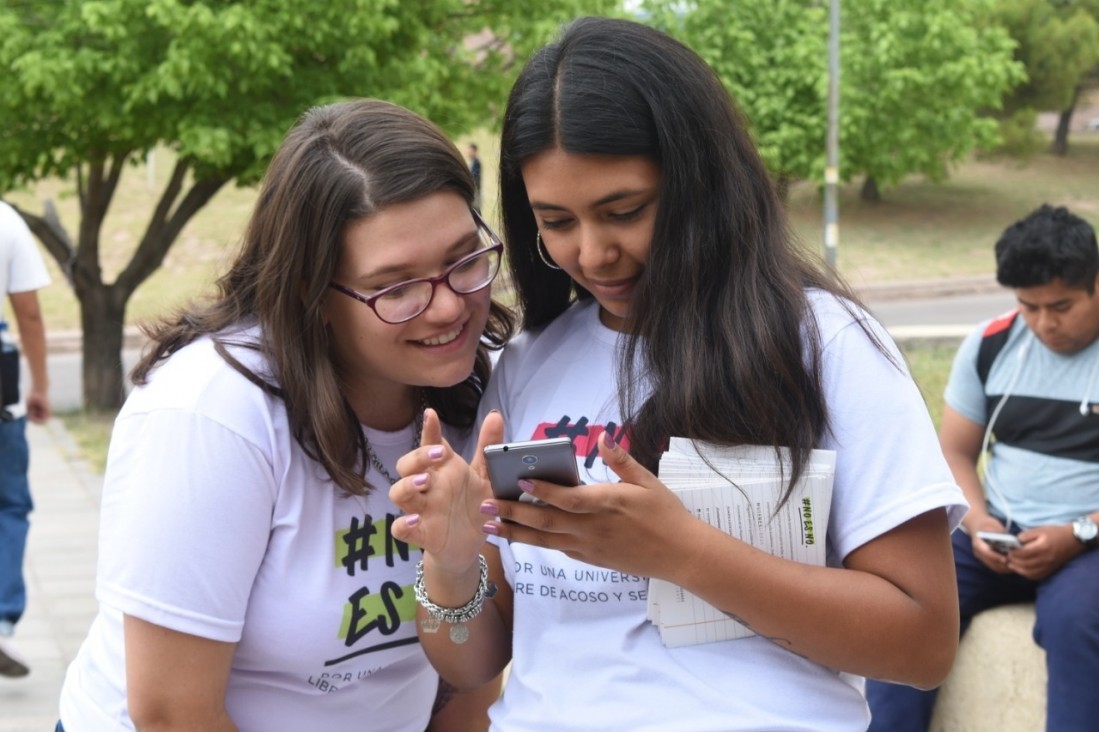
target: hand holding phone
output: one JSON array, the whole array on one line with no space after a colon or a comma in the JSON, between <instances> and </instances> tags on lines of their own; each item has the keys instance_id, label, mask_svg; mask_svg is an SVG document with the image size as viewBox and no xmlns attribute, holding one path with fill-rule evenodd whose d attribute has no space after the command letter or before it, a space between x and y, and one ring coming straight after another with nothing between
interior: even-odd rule
<instances>
[{"instance_id":1,"label":"hand holding phone","mask_svg":"<svg viewBox=\"0 0 1099 732\"><path fill-rule=\"evenodd\" d=\"M568 486L575 486L580 484L574 447L568 437L488 445L483 449L493 494L498 498L510 500L531 500L518 486L519 479L536 479Z\"/></svg>"},{"instance_id":2,"label":"hand holding phone","mask_svg":"<svg viewBox=\"0 0 1099 732\"><path fill-rule=\"evenodd\" d=\"M1022 544L1018 538L1013 534L1007 533L983 531L978 531L977 536L990 545L992 549L1001 554L1006 554L1012 550L1021 548Z\"/></svg>"}]
</instances>

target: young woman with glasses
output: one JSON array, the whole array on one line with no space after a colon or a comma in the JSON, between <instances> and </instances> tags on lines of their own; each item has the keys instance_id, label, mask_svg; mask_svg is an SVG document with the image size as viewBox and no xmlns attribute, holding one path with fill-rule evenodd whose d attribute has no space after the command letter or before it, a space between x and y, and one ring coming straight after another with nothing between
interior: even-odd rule
<instances>
[{"instance_id":1,"label":"young woman with glasses","mask_svg":"<svg viewBox=\"0 0 1099 732\"><path fill-rule=\"evenodd\" d=\"M414 570L420 551L390 533L400 511L388 497L399 457L419 444L425 405L441 418L450 447L460 449L467 439L490 370L489 349L499 348L511 331L511 317L491 300L490 287L499 269L502 244L472 207L474 185L462 155L437 127L405 109L378 100L358 100L309 110L288 135L270 165L238 255L211 302L197 304L149 331L151 345L133 373L136 386L116 420L104 482L97 594L101 610L71 666L61 694L61 729L350 730L484 729L484 709L499 687L448 696L421 649L415 629Z\"/></svg>"},{"instance_id":2,"label":"young woman with glasses","mask_svg":"<svg viewBox=\"0 0 1099 732\"><path fill-rule=\"evenodd\" d=\"M425 548L419 584L422 643L443 677L461 688L477 686L511 663L502 698L489 710L494 729L749 730L861 730L869 721L862 676L883 677L926 688L943 681L959 643L950 537L966 506L940 451L924 402L888 336L849 293L802 256L748 129L716 75L693 52L664 34L628 21L589 18L576 22L525 64L502 116L501 196L507 256L526 329L501 354L486 394L480 444L569 435L585 485L571 488L530 480L520 486L545 504L493 499L480 457L470 466L438 441L433 415L425 423L424 446L401 459L402 478L390 493L405 511L393 533ZM815 447L837 451L830 521L820 531L827 548L827 566L811 566L766 554L697 518L653 475L670 436L791 450L793 483ZM752 637L668 648L646 614L648 579L656 577L688 590L754 631Z\"/></svg>"}]
</instances>

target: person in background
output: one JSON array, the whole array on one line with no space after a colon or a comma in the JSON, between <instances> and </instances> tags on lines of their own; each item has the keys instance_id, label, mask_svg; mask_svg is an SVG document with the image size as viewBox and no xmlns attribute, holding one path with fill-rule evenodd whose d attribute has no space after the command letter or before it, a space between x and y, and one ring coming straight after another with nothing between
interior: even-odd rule
<instances>
[{"instance_id":1,"label":"person in background","mask_svg":"<svg viewBox=\"0 0 1099 732\"><path fill-rule=\"evenodd\" d=\"M461 689L477 687L511 664L501 699L489 710L494 730L862 730L869 724L863 677L882 676L925 687L938 685L951 667L958 644L957 601L949 539L966 506L940 451L926 406L889 337L844 288L802 255L748 128L718 77L693 51L661 32L626 20L587 18L576 21L526 63L508 98L501 140L501 199L507 256L525 330L502 351L483 402L480 444L569 435L584 486L568 487L523 480L519 486L544 504L494 499L478 449L471 468L443 439L432 411L425 421L424 446L402 457L391 495L406 514L395 522L394 535L425 548L418 590L421 642L443 677ZM768 554L698 519L653 473L669 437L790 450L789 490L816 448L838 453L830 517L825 531L827 566L811 566ZM671 581L745 624L754 637L668 648L647 616L648 577Z\"/></svg>"},{"instance_id":2,"label":"person in background","mask_svg":"<svg viewBox=\"0 0 1099 732\"><path fill-rule=\"evenodd\" d=\"M499 267L502 245L472 207L473 182L460 152L435 125L405 109L379 100L356 100L310 109L289 133L270 164L238 255L213 297L147 330L152 343L133 372L135 386L115 422L104 479L97 588L100 611L68 671L61 693L59 729L75 732L128 729L231 730L484 730L485 706L498 694L498 683L457 695L439 681L417 640L412 589L417 549L391 535L399 510L387 496L398 457L420 442L423 406L436 408L454 445L465 440L490 371L489 349L500 347L511 330L511 316L491 300L490 287Z\"/></svg>"},{"instance_id":3,"label":"person in background","mask_svg":"<svg viewBox=\"0 0 1099 732\"><path fill-rule=\"evenodd\" d=\"M33 502L29 482L29 448L26 436L26 421L44 425L51 415L48 385L45 327L36 291L50 283L49 275L27 225L12 206L0 200L0 293L7 296L19 335L17 347L0 303L0 345L5 351L5 367L0 373L0 386L6 398L0 400L0 676L21 677L29 674L28 662L15 647L12 637L26 606L26 589L23 572L24 557ZM20 348L29 368L30 384L24 398L20 387Z\"/></svg>"},{"instance_id":4,"label":"person in background","mask_svg":"<svg viewBox=\"0 0 1099 732\"><path fill-rule=\"evenodd\" d=\"M478 144L471 142L468 147L468 161L470 170L474 183L475 192L474 197L474 208L479 211L482 209L482 165L478 150Z\"/></svg>"},{"instance_id":5,"label":"person in background","mask_svg":"<svg viewBox=\"0 0 1099 732\"><path fill-rule=\"evenodd\" d=\"M1094 227L1065 208L1045 205L1006 229L995 246L997 281L1015 292L1018 309L981 325L960 345L946 389L940 439L947 461L972 506L953 542L963 633L976 613L1008 603L1035 602L1034 640L1047 652L1047 729L1051 732L1091 732L1099 726L1099 573L1099 330L1099 248ZM868 687L875 730L899 732L928 730L936 697L935 692L872 681ZM977 535L981 531L1015 534L1022 547L1001 552ZM1003 643L1027 643L1026 638L1004 638Z\"/></svg>"}]
</instances>

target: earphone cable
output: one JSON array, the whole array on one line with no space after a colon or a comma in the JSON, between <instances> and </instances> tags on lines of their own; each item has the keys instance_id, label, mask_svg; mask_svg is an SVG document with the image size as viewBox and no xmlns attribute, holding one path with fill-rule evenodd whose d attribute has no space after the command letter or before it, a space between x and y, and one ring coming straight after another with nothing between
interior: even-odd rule
<instances>
[{"instance_id":1,"label":"earphone cable","mask_svg":"<svg viewBox=\"0 0 1099 732\"><path fill-rule=\"evenodd\" d=\"M994 493L1005 514L1006 528L1010 532L1012 521L1010 506L1003 493L996 487L988 469L991 437L995 423L1005 403L1012 393L1020 375L1031 345L1035 339L1033 332L1029 332L1028 338L1020 348L1016 368L1003 395L998 402L991 415L985 430L977 466L978 472L982 474L986 492Z\"/></svg>"}]
</instances>

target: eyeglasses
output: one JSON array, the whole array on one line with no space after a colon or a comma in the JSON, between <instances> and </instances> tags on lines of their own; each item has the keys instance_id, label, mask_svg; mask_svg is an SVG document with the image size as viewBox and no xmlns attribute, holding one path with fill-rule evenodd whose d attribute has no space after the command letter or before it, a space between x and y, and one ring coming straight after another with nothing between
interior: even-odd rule
<instances>
[{"instance_id":1,"label":"eyeglasses","mask_svg":"<svg viewBox=\"0 0 1099 732\"><path fill-rule=\"evenodd\" d=\"M478 291L489 285L498 273L503 245L497 236L488 226L476 211L472 211L476 225L478 238L484 246L458 260L438 276L408 280L388 287L369 297L336 282L329 282L330 287L369 306L382 321L391 324L404 323L422 314L431 304L436 287L443 282L456 294L467 295Z\"/></svg>"}]
</instances>

